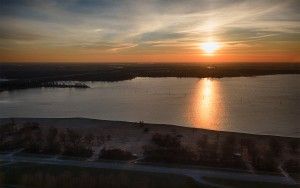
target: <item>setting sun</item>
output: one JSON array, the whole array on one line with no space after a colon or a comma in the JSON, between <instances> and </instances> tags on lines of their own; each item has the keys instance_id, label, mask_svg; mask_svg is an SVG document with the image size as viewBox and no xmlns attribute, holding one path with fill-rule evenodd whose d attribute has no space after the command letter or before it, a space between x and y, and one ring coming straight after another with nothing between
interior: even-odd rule
<instances>
[{"instance_id":1,"label":"setting sun","mask_svg":"<svg viewBox=\"0 0 300 188\"><path fill-rule=\"evenodd\" d=\"M212 54L216 52L220 47L220 44L217 42L209 41L211 42L205 42L201 44L200 45L201 49L207 54Z\"/></svg>"}]
</instances>

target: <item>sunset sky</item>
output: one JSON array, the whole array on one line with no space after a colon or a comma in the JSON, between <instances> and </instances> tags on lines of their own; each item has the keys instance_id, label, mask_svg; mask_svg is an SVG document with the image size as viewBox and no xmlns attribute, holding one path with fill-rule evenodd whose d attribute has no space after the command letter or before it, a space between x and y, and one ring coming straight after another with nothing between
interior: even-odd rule
<instances>
[{"instance_id":1,"label":"sunset sky","mask_svg":"<svg viewBox=\"0 0 300 188\"><path fill-rule=\"evenodd\" d=\"M64 1L56 0L0 0L0 62L7 62L267 62L300 62L300 0L151 0L68 0ZM211 51L203 49L203 46L214 47Z\"/></svg>"}]
</instances>

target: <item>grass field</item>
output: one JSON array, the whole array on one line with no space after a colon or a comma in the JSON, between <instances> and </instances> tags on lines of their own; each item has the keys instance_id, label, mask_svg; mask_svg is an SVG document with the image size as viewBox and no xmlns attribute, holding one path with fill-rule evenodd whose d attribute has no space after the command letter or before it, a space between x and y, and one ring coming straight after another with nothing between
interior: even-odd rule
<instances>
[{"instance_id":1,"label":"grass field","mask_svg":"<svg viewBox=\"0 0 300 188\"><path fill-rule=\"evenodd\" d=\"M208 186L199 186L192 178L169 174L162 174L138 172L115 170L99 169L63 166L47 165L41 165L25 163L17 163L9 166L0 167L0 187L4 185L9 186L38 188L42 187L47 188L89 188L97 187L116 188L126 187L131 188L163 188L167 187L178 188L205 188Z\"/></svg>"}]
</instances>

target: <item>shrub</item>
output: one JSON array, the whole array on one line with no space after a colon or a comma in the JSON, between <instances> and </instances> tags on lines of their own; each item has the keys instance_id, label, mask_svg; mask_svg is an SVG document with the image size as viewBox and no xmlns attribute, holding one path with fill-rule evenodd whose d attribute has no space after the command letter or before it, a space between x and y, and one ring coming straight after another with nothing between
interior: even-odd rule
<instances>
[{"instance_id":1,"label":"shrub","mask_svg":"<svg viewBox=\"0 0 300 188\"><path fill-rule=\"evenodd\" d=\"M300 166L299 161L291 159L285 162L283 167L287 172L292 173L300 173Z\"/></svg>"},{"instance_id":2,"label":"shrub","mask_svg":"<svg viewBox=\"0 0 300 188\"><path fill-rule=\"evenodd\" d=\"M289 145L291 149L291 151L293 154L297 154L299 149L299 145L300 145L298 140L294 139L290 141L289 140Z\"/></svg>"},{"instance_id":3,"label":"shrub","mask_svg":"<svg viewBox=\"0 0 300 188\"><path fill-rule=\"evenodd\" d=\"M170 134L164 135L162 135L157 133L152 136L152 142L156 145L160 147L169 147L167 148L173 147L175 148L180 147L181 141L180 143L180 138L174 136L168 135Z\"/></svg>"},{"instance_id":4,"label":"shrub","mask_svg":"<svg viewBox=\"0 0 300 188\"><path fill-rule=\"evenodd\" d=\"M152 144L154 145L149 145L144 147L144 152L145 160L148 161L161 162L182 163L192 163L194 162L196 157L194 153L188 148L181 145L181 142L179 137L168 135L154 134L152 137Z\"/></svg>"},{"instance_id":5,"label":"shrub","mask_svg":"<svg viewBox=\"0 0 300 188\"><path fill-rule=\"evenodd\" d=\"M253 157L252 163L255 169L261 171L266 171L273 172L278 171L278 164L274 157L273 156L271 152L267 152L267 154L263 155L262 154L258 154L254 159Z\"/></svg>"},{"instance_id":6,"label":"shrub","mask_svg":"<svg viewBox=\"0 0 300 188\"><path fill-rule=\"evenodd\" d=\"M278 157L278 155L279 157L282 151L281 145L277 139L276 138L272 138L270 141L269 146L271 151L273 155Z\"/></svg>"},{"instance_id":7,"label":"shrub","mask_svg":"<svg viewBox=\"0 0 300 188\"><path fill-rule=\"evenodd\" d=\"M85 140L79 133L74 130L70 129L67 129L66 133L64 132L63 131L60 135L60 143L62 144L63 148L63 155L73 156L80 157L90 157L92 154L93 153L91 145L92 141L86 142L86 138Z\"/></svg>"},{"instance_id":8,"label":"shrub","mask_svg":"<svg viewBox=\"0 0 300 188\"><path fill-rule=\"evenodd\" d=\"M100 154L99 158L105 159L118 160L128 160L136 158L137 157L133 156L131 152L119 149L105 149L105 148L101 150L101 154Z\"/></svg>"},{"instance_id":9,"label":"shrub","mask_svg":"<svg viewBox=\"0 0 300 188\"><path fill-rule=\"evenodd\" d=\"M60 148L61 150L60 145L58 139L58 130L55 128L49 128L48 131L46 138L46 144L43 150L43 153L51 154L55 154L60 153Z\"/></svg>"}]
</instances>

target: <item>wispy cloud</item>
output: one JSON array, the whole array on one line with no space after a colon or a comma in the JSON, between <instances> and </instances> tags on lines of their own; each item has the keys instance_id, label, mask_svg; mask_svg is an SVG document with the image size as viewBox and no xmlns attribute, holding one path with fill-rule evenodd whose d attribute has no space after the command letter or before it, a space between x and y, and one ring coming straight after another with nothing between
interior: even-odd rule
<instances>
[{"instance_id":1,"label":"wispy cloud","mask_svg":"<svg viewBox=\"0 0 300 188\"><path fill-rule=\"evenodd\" d=\"M230 54L234 48L241 50L241 47L245 47L249 50L258 43L262 46L267 45L271 42L286 41L284 48L294 45L295 41L299 42L300 28L300 0L267 0L263 1L257 0L192 0L188 1L176 0L172 1L166 0L142 0L138 1L130 0L70 0L66 1L52 0L41 1L37 0L2 0L0 8L0 48L0 53L4 46L16 51L29 47L57 48L63 50L101 50L101 53L123 53L137 54L151 52L172 51L172 53L188 53L196 49L200 43L211 38L221 41L225 45L231 46ZM292 52L299 52L293 47ZM227 53L225 48L223 53Z\"/></svg>"}]
</instances>

